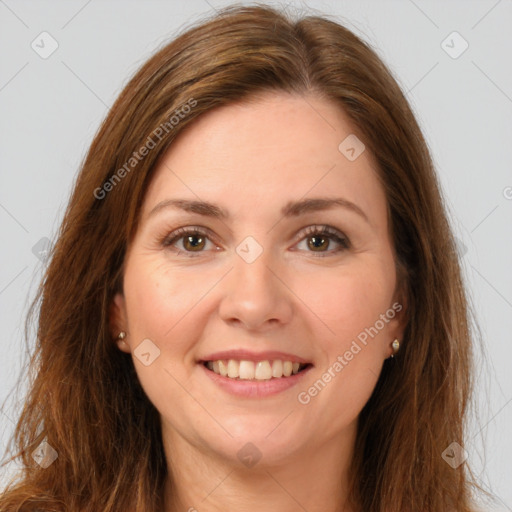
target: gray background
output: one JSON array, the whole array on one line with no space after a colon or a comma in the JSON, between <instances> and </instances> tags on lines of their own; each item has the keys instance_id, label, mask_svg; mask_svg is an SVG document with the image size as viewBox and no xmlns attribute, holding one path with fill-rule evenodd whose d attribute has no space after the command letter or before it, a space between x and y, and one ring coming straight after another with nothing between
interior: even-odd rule
<instances>
[{"instance_id":1,"label":"gray background","mask_svg":"<svg viewBox=\"0 0 512 512\"><path fill-rule=\"evenodd\" d=\"M460 246L461 258L485 346L485 354L476 353L478 367L476 400L480 413L471 424L468 453L482 485L498 496L496 510L512 510L512 440L510 436L512 421L512 347L510 335L512 324L512 120L512 0L450 1L405 0L385 1L313 1L289 3L289 9L331 14L374 45L405 91L428 140L443 186ZM0 285L0 403L6 400L0 419L0 448L3 452L14 425L16 395L9 396L28 353L23 341L23 319L42 273L44 257L33 248L44 250L44 238L53 239L60 221L79 165L102 119L127 80L152 53L182 28L229 2L210 0L191 0L186 3L155 1L42 1L0 0L0 47L2 63L0 73L0 222L1 248ZM45 30L58 42L58 49L45 60L30 46L33 41L48 51L51 40L40 41ZM466 51L454 58L463 49L464 41L450 35L456 30L469 45ZM5 480L6 470L2 468L1 479Z\"/></svg>"}]
</instances>

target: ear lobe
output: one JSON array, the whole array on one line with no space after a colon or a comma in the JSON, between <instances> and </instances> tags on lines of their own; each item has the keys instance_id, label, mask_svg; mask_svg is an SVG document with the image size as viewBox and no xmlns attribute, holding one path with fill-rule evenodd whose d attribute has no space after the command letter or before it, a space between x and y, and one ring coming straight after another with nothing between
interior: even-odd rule
<instances>
[{"instance_id":1,"label":"ear lobe","mask_svg":"<svg viewBox=\"0 0 512 512\"><path fill-rule=\"evenodd\" d=\"M109 327L111 336L113 340L117 340L118 336L121 331L126 331L127 328L125 300L123 295L121 293L117 293L114 297L110 305L109 316Z\"/></svg>"},{"instance_id":2,"label":"ear lobe","mask_svg":"<svg viewBox=\"0 0 512 512\"><path fill-rule=\"evenodd\" d=\"M394 318L390 322L392 327L391 332L392 337L398 339L400 343L403 339L404 332L407 324L408 311L407 304L404 293L400 293L395 296L395 300L392 304L390 309L394 311Z\"/></svg>"},{"instance_id":3,"label":"ear lobe","mask_svg":"<svg viewBox=\"0 0 512 512\"><path fill-rule=\"evenodd\" d=\"M404 331L407 324L408 312L408 281L406 272L404 267L400 263L397 270L397 281L393 301L391 308L395 311L396 333L396 337L400 340L402 340Z\"/></svg>"},{"instance_id":4,"label":"ear lobe","mask_svg":"<svg viewBox=\"0 0 512 512\"><path fill-rule=\"evenodd\" d=\"M402 302L396 301L392 304L391 309L395 312L395 316L391 322L393 326L392 333L393 337L398 339L400 342L403 338L403 333L404 333L407 321L407 310L405 305Z\"/></svg>"}]
</instances>

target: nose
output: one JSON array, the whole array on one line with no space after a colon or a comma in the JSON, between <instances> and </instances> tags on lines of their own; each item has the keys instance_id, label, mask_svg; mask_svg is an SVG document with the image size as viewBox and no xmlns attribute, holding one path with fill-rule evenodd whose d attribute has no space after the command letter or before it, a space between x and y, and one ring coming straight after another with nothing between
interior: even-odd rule
<instances>
[{"instance_id":1,"label":"nose","mask_svg":"<svg viewBox=\"0 0 512 512\"><path fill-rule=\"evenodd\" d=\"M219 308L219 314L224 321L231 324L243 326L248 330L264 330L273 329L282 324L286 324L291 321L293 310L293 294L286 284L287 279L282 269L271 261L270 251L264 251L256 260L249 263L235 253L234 260L234 268L223 281L222 299Z\"/></svg>"}]
</instances>

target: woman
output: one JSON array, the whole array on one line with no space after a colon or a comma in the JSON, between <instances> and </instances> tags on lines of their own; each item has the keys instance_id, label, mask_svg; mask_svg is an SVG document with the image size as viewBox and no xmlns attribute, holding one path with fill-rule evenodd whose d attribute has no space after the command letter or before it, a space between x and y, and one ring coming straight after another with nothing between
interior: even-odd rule
<instances>
[{"instance_id":1,"label":"woman","mask_svg":"<svg viewBox=\"0 0 512 512\"><path fill-rule=\"evenodd\" d=\"M293 21L272 8L231 7L179 36L150 59L124 89L95 138L80 173L40 292L38 342L32 363L37 373L15 434L24 473L0 497L0 510L132 511L294 510L360 512L409 511L472 512L471 492L478 487L464 458L465 416L471 390L471 344L466 301L455 248L429 152L409 106L392 76L370 47L338 23L314 16Z\"/></svg>"}]
</instances>

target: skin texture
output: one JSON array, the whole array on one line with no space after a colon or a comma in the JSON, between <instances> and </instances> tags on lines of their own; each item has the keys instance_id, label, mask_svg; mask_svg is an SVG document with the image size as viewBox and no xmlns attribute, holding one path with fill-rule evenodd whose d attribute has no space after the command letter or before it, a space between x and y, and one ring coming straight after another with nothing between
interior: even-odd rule
<instances>
[{"instance_id":1,"label":"skin texture","mask_svg":"<svg viewBox=\"0 0 512 512\"><path fill-rule=\"evenodd\" d=\"M392 354L391 341L401 338L404 312L395 314L361 350L306 404L299 403L297 394L308 390L350 347L359 334L376 323L400 298L397 292L394 253L389 233L386 198L368 150L351 162L337 149L342 140L356 132L340 109L325 99L268 92L249 104L232 104L206 113L178 137L155 171L143 204L140 226L126 254L123 293L115 296L111 316L112 332L127 331L126 340L117 342L120 350L133 353L143 339L149 339L160 349L160 355L147 367L134 355L134 365L145 392L161 415L165 451L174 488L167 484L166 510L196 510L295 511L301 506L310 511L351 511L345 504L347 470L354 445L358 415L372 393L385 359ZM213 352L238 348L254 351L277 350L301 356L314 366L297 385L272 397L244 398L228 394L209 379L198 360ZM321 197L341 197L358 205L369 221L349 208L336 207L285 219L280 210L288 201ZM225 221L168 207L148 215L159 202L176 198L209 201L229 211L231 218ZM165 247L164 242L175 229L189 226L208 228L214 236L205 239L202 252L194 252L184 237ZM349 239L349 247L337 252L341 245L331 238L316 252L304 227L330 225ZM261 255L250 265L236 253L236 247L249 235L264 249ZM236 453L250 441L263 456L253 468L244 467Z\"/></svg>"}]
</instances>

